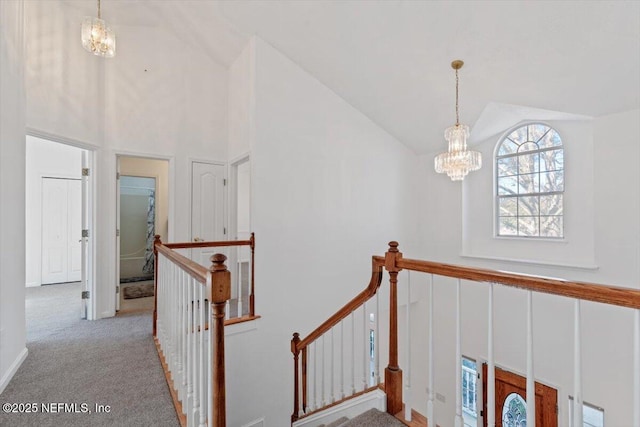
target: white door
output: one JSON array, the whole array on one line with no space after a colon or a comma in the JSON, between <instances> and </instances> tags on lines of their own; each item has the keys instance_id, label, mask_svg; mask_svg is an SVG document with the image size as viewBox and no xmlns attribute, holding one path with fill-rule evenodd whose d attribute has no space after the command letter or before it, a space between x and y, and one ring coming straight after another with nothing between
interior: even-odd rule
<instances>
[{"instance_id":1,"label":"white door","mask_svg":"<svg viewBox=\"0 0 640 427\"><path fill-rule=\"evenodd\" d=\"M226 239L224 221L224 202L225 166L198 162L192 162L192 187L191 228L193 241L214 241ZM193 260L208 268L211 264L209 257L217 252L226 253L220 248L193 249L191 256Z\"/></svg>"},{"instance_id":2,"label":"white door","mask_svg":"<svg viewBox=\"0 0 640 427\"><path fill-rule=\"evenodd\" d=\"M58 283L80 281L82 272L81 222L81 184L79 180L47 178L42 180L42 284Z\"/></svg>"}]
</instances>

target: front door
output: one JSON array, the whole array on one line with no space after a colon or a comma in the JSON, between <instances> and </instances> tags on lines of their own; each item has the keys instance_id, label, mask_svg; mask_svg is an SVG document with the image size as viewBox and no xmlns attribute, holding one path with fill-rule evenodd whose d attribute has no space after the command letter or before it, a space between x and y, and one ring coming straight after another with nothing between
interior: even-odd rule
<instances>
[{"instance_id":1,"label":"front door","mask_svg":"<svg viewBox=\"0 0 640 427\"><path fill-rule=\"evenodd\" d=\"M204 241L217 241L226 239L224 223L224 202L225 166L198 162L192 162L192 205L191 212L192 216L191 223L192 238L193 242ZM226 252L221 248L200 248L192 250L192 260L210 268L211 263L209 259L215 252Z\"/></svg>"},{"instance_id":2,"label":"front door","mask_svg":"<svg viewBox=\"0 0 640 427\"><path fill-rule=\"evenodd\" d=\"M526 378L508 371L495 367L495 413L496 427L526 427ZM557 427L558 420L557 411L557 390L542 384L535 382L535 389L536 427ZM483 363L483 400L484 426L487 426L486 414L487 410L487 365Z\"/></svg>"}]
</instances>

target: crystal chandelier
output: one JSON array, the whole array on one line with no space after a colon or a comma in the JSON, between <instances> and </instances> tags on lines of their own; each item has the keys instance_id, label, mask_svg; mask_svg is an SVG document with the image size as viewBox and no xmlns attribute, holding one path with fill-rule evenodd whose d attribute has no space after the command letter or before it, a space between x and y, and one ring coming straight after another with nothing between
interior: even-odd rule
<instances>
[{"instance_id":1,"label":"crystal chandelier","mask_svg":"<svg viewBox=\"0 0 640 427\"><path fill-rule=\"evenodd\" d=\"M445 173L450 177L452 181L461 181L469 172L478 170L481 166L481 153L467 150L467 139L469 135L469 126L459 123L458 87L459 83L458 74L458 70L465 64L460 60L455 60L450 64L455 71L456 81L456 124L446 129L444 134L445 138L448 142L448 152L441 153L435 157L435 171L438 173Z\"/></svg>"},{"instance_id":2,"label":"crystal chandelier","mask_svg":"<svg viewBox=\"0 0 640 427\"><path fill-rule=\"evenodd\" d=\"M105 21L101 19L101 15L100 0L97 0L98 8L97 18L87 17L83 19L81 33L82 45L84 49L96 55L110 58L115 55L116 43L114 32L107 26Z\"/></svg>"}]
</instances>

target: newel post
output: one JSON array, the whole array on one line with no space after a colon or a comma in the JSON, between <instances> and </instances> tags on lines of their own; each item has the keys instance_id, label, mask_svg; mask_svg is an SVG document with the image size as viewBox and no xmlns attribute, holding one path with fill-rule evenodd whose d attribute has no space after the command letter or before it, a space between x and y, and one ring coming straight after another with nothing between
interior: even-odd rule
<instances>
[{"instance_id":1,"label":"newel post","mask_svg":"<svg viewBox=\"0 0 640 427\"><path fill-rule=\"evenodd\" d=\"M397 279L398 273L401 269L397 267L397 260L402 258L402 254L398 249L398 243L394 241L389 243L389 248L385 255L385 268L388 272L390 276L390 316L389 339L389 362L385 372L385 388L387 399L387 413L394 415L402 410L402 371L398 365L398 344Z\"/></svg>"},{"instance_id":2,"label":"newel post","mask_svg":"<svg viewBox=\"0 0 640 427\"><path fill-rule=\"evenodd\" d=\"M291 341L291 351L293 355L294 361L294 407L293 412L291 416L291 423L295 422L299 417L299 356L300 350L298 349L298 345L300 341L299 333L295 332Z\"/></svg>"},{"instance_id":3,"label":"newel post","mask_svg":"<svg viewBox=\"0 0 640 427\"><path fill-rule=\"evenodd\" d=\"M220 253L212 255L210 259L213 264L210 268L210 300L212 304L211 323L213 340L211 340L212 350L212 390L211 403L213 406L214 420L209 424L214 427L226 427L226 403L225 380L224 322L226 301L230 299L231 295L230 273L225 264L227 257Z\"/></svg>"},{"instance_id":4,"label":"newel post","mask_svg":"<svg viewBox=\"0 0 640 427\"><path fill-rule=\"evenodd\" d=\"M153 248L154 256L154 299L153 322L153 336L156 337L157 335L157 312L158 290L158 269L159 271L158 262L158 251L157 246L162 244L160 235L156 234L154 237L154 244Z\"/></svg>"}]
</instances>

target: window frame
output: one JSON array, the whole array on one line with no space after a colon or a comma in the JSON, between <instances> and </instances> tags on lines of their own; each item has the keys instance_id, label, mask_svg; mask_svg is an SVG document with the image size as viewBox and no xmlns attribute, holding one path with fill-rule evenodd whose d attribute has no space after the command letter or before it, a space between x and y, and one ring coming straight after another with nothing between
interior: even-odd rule
<instances>
[{"instance_id":1,"label":"window frame","mask_svg":"<svg viewBox=\"0 0 640 427\"><path fill-rule=\"evenodd\" d=\"M566 185L566 151L564 142L557 129L549 124L539 121L521 122L504 132L494 147L493 160L493 180L492 184L494 213L493 217L494 231L494 238L499 239L517 240L521 239L528 240L558 242L566 242L566 227L565 223L566 215L565 209L566 201L565 197ZM562 172L562 191L519 193L512 195L501 195L499 184L499 159L517 157L530 154L538 154L562 149L562 168L555 171ZM500 200L511 198L528 197L554 196L555 195L562 195L562 214L558 215L561 219L561 236L555 237L546 235L540 235L540 218L549 215L542 215L539 208L536 216L538 223L538 235L527 235L523 234L505 235L500 235ZM531 142L536 143L551 131L555 132L560 140L560 145L547 147L521 153L518 152L500 155L500 149L507 139L520 146ZM508 137L519 129L528 127L534 125L540 125L548 128L536 142L531 141L517 142ZM515 177L517 182L522 174L518 170L516 175L507 175ZM516 222L521 217L516 210ZM539 167L536 174L540 175L541 171Z\"/></svg>"}]
</instances>

